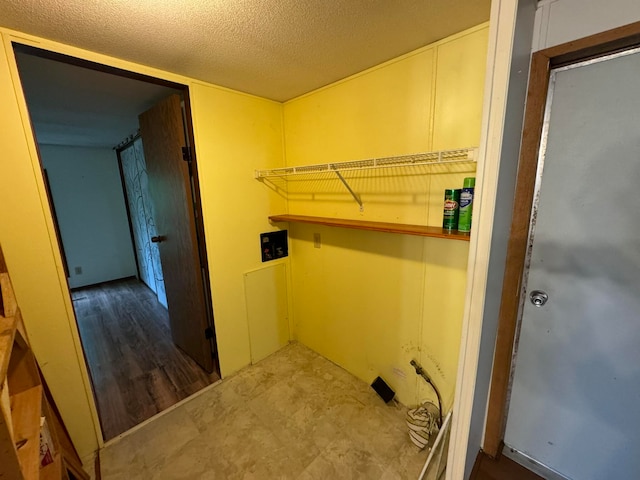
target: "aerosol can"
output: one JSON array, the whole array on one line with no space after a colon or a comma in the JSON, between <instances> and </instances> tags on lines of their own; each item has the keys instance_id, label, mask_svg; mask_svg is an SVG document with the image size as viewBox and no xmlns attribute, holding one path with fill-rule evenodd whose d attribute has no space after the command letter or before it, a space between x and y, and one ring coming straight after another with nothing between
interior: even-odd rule
<instances>
[{"instance_id":1,"label":"aerosol can","mask_svg":"<svg viewBox=\"0 0 640 480\"><path fill-rule=\"evenodd\" d=\"M475 181L475 177L464 178L463 187L460 194L460 201L458 223L458 231L465 233L470 232L472 221L472 214L474 193Z\"/></svg>"}]
</instances>

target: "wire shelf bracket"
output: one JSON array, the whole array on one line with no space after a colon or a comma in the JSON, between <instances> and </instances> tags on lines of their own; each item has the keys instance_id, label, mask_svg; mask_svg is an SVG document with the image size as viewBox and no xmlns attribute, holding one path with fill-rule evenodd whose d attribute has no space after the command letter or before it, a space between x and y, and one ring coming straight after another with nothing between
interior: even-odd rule
<instances>
[{"instance_id":1,"label":"wire shelf bracket","mask_svg":"<svg viewBox=\"0 0 640 480\"><path fill-rule=\"evenodd\" d=\"M338 178L344 185L360 207L360 211L365 210L360 196L351 188L341 172L398 167L412 167L416 166L476 162L478 154L478 148L470 148L419 153L415 154L350 161L287 167L255 171L255 178L259 180L277 177L284 179L289 176L298 175L310 175L330 172L336 174Z\"/></svg>"},{"instance_id":2,"label":"wire shelf bracket","mask_svg":"<svg viewBox=\"0 0 640 480\"><path fill-rule=\"evenodd\" d=\"M360 197L358 194L356 194L349 184L340 172L340 171L334 168L334 170L337 176L344 185L349 192L357 203L358 203L360 211L363 212L364 210L364 206Z\"/></svg>"}]
</instances>

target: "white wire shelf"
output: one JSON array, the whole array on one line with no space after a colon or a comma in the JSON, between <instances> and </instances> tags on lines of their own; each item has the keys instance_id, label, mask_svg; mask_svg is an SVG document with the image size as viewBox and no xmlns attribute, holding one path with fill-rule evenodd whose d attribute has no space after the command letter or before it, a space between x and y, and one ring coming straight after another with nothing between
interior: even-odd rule
<instances>
[{"instance_id":1,"label":"white wire shelf","mask_svg":"<svg viewBox=\"0 0 640 480\"><path fill-rule=\"evenodd\" d=\"M359 170L417 166L472 162L477 162L477 148L461 149L420 153L390 157L386 157L340 162L300 166L296 166L255 171L255 179L274 177L285 177L294 175L315 174L330 172L341 172Z\"/></svg>"}]
</instances>

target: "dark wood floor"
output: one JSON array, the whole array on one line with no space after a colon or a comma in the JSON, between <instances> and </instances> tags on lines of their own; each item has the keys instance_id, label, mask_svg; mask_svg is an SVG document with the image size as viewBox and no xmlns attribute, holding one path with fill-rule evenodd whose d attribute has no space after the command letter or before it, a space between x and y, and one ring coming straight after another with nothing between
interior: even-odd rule
<instances>
[{"instance_id":1,"label":"dark wood floor","mask_svg":"<svg viewBox=\"0 0 640 480\"><path fill-rule=\"evenodd\" d=\"M544 479L503 455L496 459L492 459L481 451L477 457L469 480L542 480Z\"/></svg>"},{"instance_id":2,"label":"dark wood floor","mask_svg":"<svg viewBox=\"0 0 640 480\"><path fill-rule=\"evenodd\" d=\"M209 375L184 353L174 345L171 339L167 310L159 303L151 290L138 280L132 278L74 290L72 296L82 342L86 355L97 403L104 439L108 440L131 428L217 380L217 374Z\"/></svg>"}]
</instances>

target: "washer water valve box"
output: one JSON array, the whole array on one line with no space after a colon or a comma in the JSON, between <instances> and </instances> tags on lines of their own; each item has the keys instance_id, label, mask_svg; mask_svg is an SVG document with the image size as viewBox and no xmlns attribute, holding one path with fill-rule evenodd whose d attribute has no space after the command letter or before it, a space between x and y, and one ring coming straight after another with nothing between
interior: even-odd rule
<instances>
[{"instance_id":1,"label":"washer water valve box","mask_svg":"<svg viewBox=\"0 0 640 480\"><path fill-rule=\"evenodd\" d=\"M280 230L280 231L261 233L260 238L262 262L265 262L289 256L288 255L288 230Z\"/></svg>"}]
</instances>

